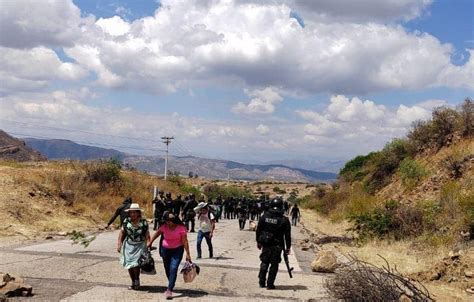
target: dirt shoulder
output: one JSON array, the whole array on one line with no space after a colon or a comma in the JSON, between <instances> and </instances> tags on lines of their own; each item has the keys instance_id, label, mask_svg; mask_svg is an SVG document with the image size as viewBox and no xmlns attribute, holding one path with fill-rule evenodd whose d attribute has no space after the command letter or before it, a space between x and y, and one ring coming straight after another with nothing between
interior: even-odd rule
<instances>
[{"instance_id":1,"label":"dirt shoulder","mask_svg":"<svg viewBox=\"0 0 474 302\"><path fill-rule=\"evenodd\" d=\"M376 240L365 243L361 246L338 243L323 244L320 249L334 249L345 255L353 255L360 259L380 266L384 264L384 260L380 256L384 258L401 273L422 283L438 301L472 301L474 296L464 291L474 285L474 279L466 277L466 272L472 272L474 268L474 247L466 247L458 253L454 253L447 248L443 247L436 249L417 245L414 241L395 241ZM350 226L347 222L335 223L310 210L302 210L302 221L308 230L318 235L341 236L348 236L347 230ZM439 280L429 280L439 273Z\"/></svg>"}]
</instances>

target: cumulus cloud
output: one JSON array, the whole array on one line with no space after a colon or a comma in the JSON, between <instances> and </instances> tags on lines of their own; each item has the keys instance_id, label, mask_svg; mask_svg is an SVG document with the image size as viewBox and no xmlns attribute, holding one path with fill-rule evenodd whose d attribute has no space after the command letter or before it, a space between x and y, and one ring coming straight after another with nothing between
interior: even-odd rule
<instances>
[{"instance_id":1,"label":"cumulus cloud","mask_svg":"<svg viewBox=\"0 0 474 302\"><path fill-rule=\"evenodd\" d=\"M369 21L388 22L396 20L409 20L420 16L424 11L433 1L431 0L387 0L383 1L375 0L353 0L349 1L341 0L287 0L286 2L300 14L305 18L312 19L331 19L337 21L342 21L365 22Z\"/></svg>"},{"instance_id":2,"label":"cumulus cloud","mask_svg":"<svg viewBox=\"0 0 474 302\"><path fill-rule=\"evenodd\" d=\"M121 17L117 16L113 16L115 17L105 19L101 18L95 23L106 33L112 36L119 36L124 35L129 32L130 28L130 24L124 21Z\"/></svg>"},{"instance_id":3,"label":"cumulus cloud","mask_svg":"<svg viewBox=\"0 0 474 302\"><path fill-rule=\"evenodd\" d=\"M0 85L0 91L4 93L33 90L46 87L49 81L56 80L77 80L83 78L86 74L86 70L74 63L66 62L62 62L53 50L43 47L36 47L32 49L17 49L0 47L0 79L2 79L2 85Z\"/></svg>"},{"instance_id":4,"label":"cumulus cloud","mask_svg":"<svg viewBox=\"0 0 474 302\"><path fill-rule=\"evenodd\" d=\"M71 0L32 1L24 0L15 0L13 1L2 1L0 13L0 45L3 46L17 48L31 48L41 46L59 47L64 46L71 46L81 33L81 27L89 19L81 19L81 13L79 8L75 6Z\"/></svg>"},{"instance_id":5,"label":"cumulus cloud","mask_svg":"<svg viewBox=\"0 0 474 302\"><path fill-rule=\"evenodd\" d=\"M265 125L261 124L260 124L256 127L256 130L259 134L263 135L267 135L270 131L269 127Z\"/></svg>"},{"instance_id":6,"label":"cumulus cloud","mask_svg":"<svg viewBox=\"0 0 474 302\"><path fill-rule=\"evenodd\" d=\"M473 88L472 79L474 64L473 55L464 66L455 66L449 61L454 48L426 33L408 32L396 23L385 24L379 20L416 17L430 4L430 0L379 1L372 0L337 1L252 1L192 1L163 1L153 16L127 21L118 16L96 20L92 17L81 19L79 9L69 1L33 2L36 8L23 9L20 1L7 1L8 5L2 12L2 31L0 43L4 46L30 48L42 45L64 47L65 53L83 67L96 74L98 83L107 87L133 89L157 94L170 93L182 88L188 89L196 85L213 85L218 84L245 87L278 87L283 91L297 91L311 93L325 92L345 94L355 94L392 89L416 89L440 86ZM305 12L320 12L325 18L310 18L303 29L290 14L296 7ZM257 101L252 104L238 104L238 112L272 112L272 104ZM326 16L338 16L339 20Z\"/></svg>"},{"instance_id":7,"label":"cumulus cloud","mask_svg":"<svg viewBox=\"0 0 474 302\"><path fill-rule=\"evenodd\" d=\"M336 117L340 120L345 121L369 119L370 120L377 120L383 118L384 116L385 107L382 105L377 105L373 102L368 100L362 102L359 98L355 97L351 100L346 97L342 95L339 95L331 97L331 103L328 108L328 112Z\"/></svg>"},{"instance_id":8,"label":"cumulus cloud","mask_svg":"<svg viewBox=\"0 0 474 302\"><path fill-rule=\"evenodd\" d=\"M250 91L246 91L246 94L251 98L250 103L246 104L242 102L237 103L232 109L234 113L253 114L272 114L275 110L275 105L283 100L283 99L275 88L271 87L269 87L262 89L258 89Z\"/></svg>"},{"instance_id":9,"label":"cumulus cloud","mask_svg":"<svg viewBox=\"0 0 474 302\"><path fill-rule=\"evenodd\" d=\"M189 137L196 138L202 137L202 136L204 133L203 129L193 126L187 130L186 133Z\"/></svg>"},{"instance_id":10,"label":"cumulus cloud","mask_svg":"<svg viewBox=\"0 0 474 302\"><path fill-rule=\"evenodd\" d=\"M395 137L399 137L404 135L414 121L423 120L430 118L432 109L437 106L447 103L441 100L431 100L410 106L401 104L396 108L388 108L382 105L378 105L374 102L369 100L362 101L356 97L350 99L342 95L338 95L330 97L330 102L326 109L321 112L306 110L301 110L295 111L304 119L310 122L304 126L304 140L309 143L324 143L328 144L333 143L336 138L343 141L340 145L355 146L362 143L382 144Z\"/></svg>"}]
</instances>

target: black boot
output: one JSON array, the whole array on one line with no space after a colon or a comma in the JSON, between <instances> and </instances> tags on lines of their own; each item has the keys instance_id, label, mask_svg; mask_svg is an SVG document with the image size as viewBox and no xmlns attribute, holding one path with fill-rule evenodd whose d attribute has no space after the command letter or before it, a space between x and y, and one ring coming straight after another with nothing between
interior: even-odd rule
<instances>
[{"instance_id":1,"label":"black boot","mask_svg":"<svg viewBox=\"0 0 474 302\"><path fill-rule=\"evenodd\" d=\"M267 263L261 262L259 274L258 276L259 280L259 286L262 288L266 287L266 277L268 270L269 264Z\"/></svg>"},{"instance_id":2,"label":"black boot","mask_svg":"<svg viewBox=\"0 0 474 302\"><path fill-rule=\"evenodd\" d=\"M276 288L275 287L274 284L278 270L279 264L277 263L271 263L270 266L267 283L267 289L271 290Z\"/></svg>"}]
</instances>

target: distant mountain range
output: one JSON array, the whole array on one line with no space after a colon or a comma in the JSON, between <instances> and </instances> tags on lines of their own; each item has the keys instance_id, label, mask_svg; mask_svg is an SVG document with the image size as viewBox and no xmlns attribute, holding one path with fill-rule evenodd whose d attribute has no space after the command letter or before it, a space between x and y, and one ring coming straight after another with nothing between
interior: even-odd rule
<instances>
[{"instance_id":1,"label":"distant mountain range","mask_svg":"<svg viewBox=\"0 0 474 302\"><path fill-rule=\"evenodd\" d=\"M190 172L208 178L222 179L261 180L300 181L328 181L335 180L338 175L334 173L314 171L296 167L291 167L281 164L245 164L232 161L201 158L192 156L181 157L169 156L169 170L177 171L182 175L187 176ZM23 139L30 148L37 150L43 154L49 159L66 159L89 160L114 157L122 160L124 164L150 173L163 174L164 168L164 158L157 156L143 156L128 154L112 149L108 149L78 144L72 141L59 139L49 140L27 138Z\"/></svg>"},{"instance_id":2,"label":"distant mountain range","mask_svg":"<svg viewBox=\"0 0 474 302\"><path fill-rule=\"evenodd\" d=\"M127 155L125 153L112 149L108 149L97 147L78 144L70 140L58 139L46 139L25 138L21 139L31 148L37 150L48 157L48 159L57 159L92 160L94 159L109 158L113 157L121 159Z\"/></svg>"},{"instance_id":3,"label":"distant mountain range","mask_svg":"<svg viewBox=\"0 0 474 302\"><path fill-rule=\"evenodd\" d=\"M307 159L293 159L289 160L277 160L260 163L258 164L272 165L274 164L287 166L289 167L317 171L326 172L339 173L340 169L344 166L347 160L329 160Z\"/></svg>"}]
</instances>

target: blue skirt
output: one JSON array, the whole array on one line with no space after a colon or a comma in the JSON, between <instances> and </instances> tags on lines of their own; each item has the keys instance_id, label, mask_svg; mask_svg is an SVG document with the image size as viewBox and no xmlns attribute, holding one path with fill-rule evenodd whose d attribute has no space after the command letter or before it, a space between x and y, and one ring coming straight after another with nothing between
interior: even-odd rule
<instances>
[{"instance_id":1,"label":"blue skirt","mask_svg":"<svg viewBox=\"0 0 474 302\"><path fill-rule=\"evenodd\" d=\"M122 266L126 269L134 268L139 266L138 261L142 255L146 252L146 241L133 242L135 241L124 240L122 246L121 259L120 259Z\"/></svg>"}]
</instances>

